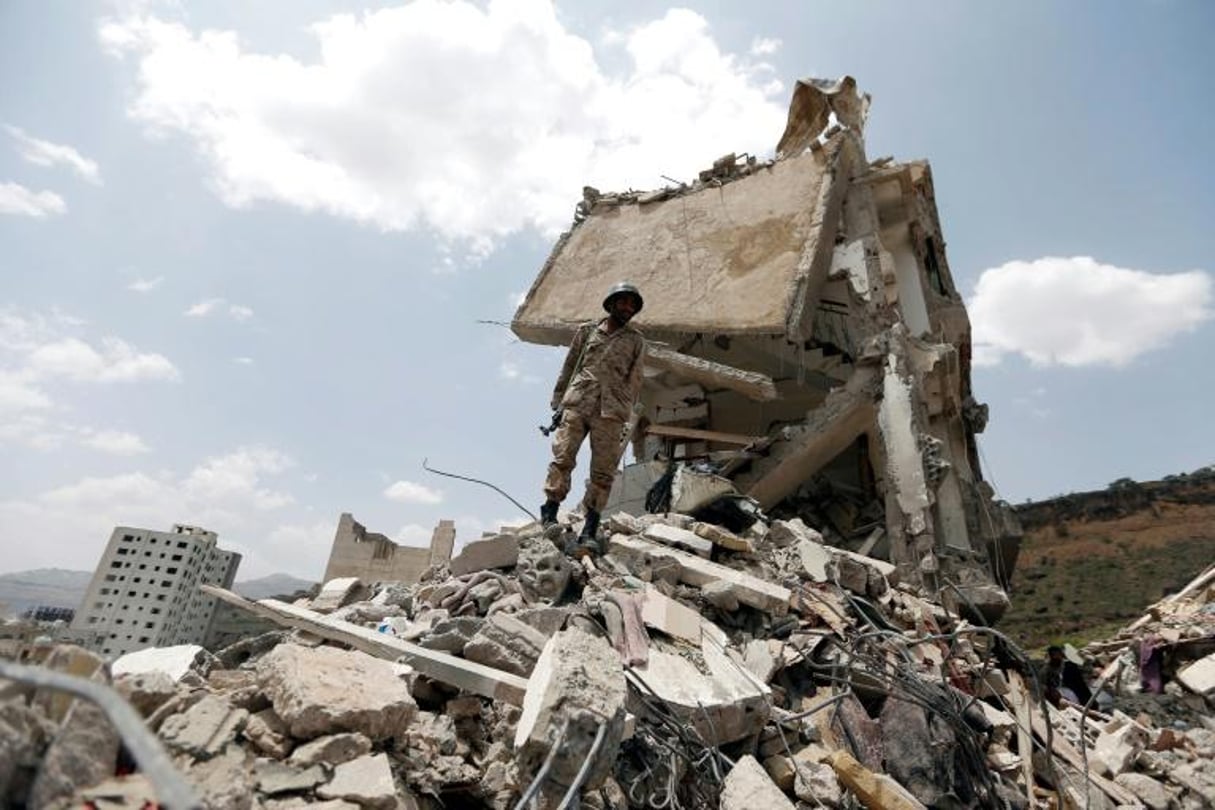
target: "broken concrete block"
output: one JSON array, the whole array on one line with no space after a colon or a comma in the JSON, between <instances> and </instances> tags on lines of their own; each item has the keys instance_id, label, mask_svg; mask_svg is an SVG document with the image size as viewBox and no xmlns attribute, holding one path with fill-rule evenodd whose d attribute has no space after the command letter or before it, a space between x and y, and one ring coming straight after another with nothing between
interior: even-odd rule
<instances>
[{"instance_id":1,"label":"broken concrete block","mask_svg":"<svg viewBox=\"0 0 1215 810\"><path fill-rule=\"evenodd\" d=\"M786 793L792 792L794 788L794 782L796 773L793 760L785 755L778 754L766 757L763 764L765 770L776 786Z\"/></svg>"},{"instance_id":2,"label":"broken concrete block","mask_svg":"<svg viewBox=\"0 0 1215 810\"><path fill-rule=\"evenodd\" d=\"M328 799L342 799L354 802L362 807L378 808L384 810L393 810L396 806L396 788L387 754L380 754L363 756L337 766L332 780L316 790L318 796Z\"/></svg>"},{"instance_id":3,"label":"broken concrete block","mask_svg":"<svg viewBox=\"0 0 1215 810\"><path fill-rule=\"evenodd\" d=\"M76 790L93 785L114 774L120 740L119 735L101 709L88 701L81 699L71 704L60 728L44 754L29 794L27 805L31 808L42 808L73 795Z\"/></svg>"},{"instance_id":4,"label":"broken concrete block","mask_svg":"<svg viewBox=\"0 0 1215 810\"><path fill-rule=\"evenodd\" d=\"M442 619L435 622L428 632L418 640L419 645L428 649L440 650L457 654L461 654L465 646L483 625L485 620L479 617L455 617Z\"/></svg>"},{"instance_id":5,"label":"broken concrete block","mask_svg":"<svg viewBox=\"0 0 1215 810\"><path fill-rule=\"evenodd\" d=\"M1129 770L1141 752L1146 748L1149 741L1147 733L1135 723L1125 722L1116 727L1110 728L1123 721L1115 720L1097 738L1092 752L1089 756L1090 763L1098 772L1108 776L1116 776Z\"/></svg>"},{"instance_id":6,"label":"broken concrete block","mask_svg":"<svg viewBox=\"0 0 1215 810\"><path fill-rule=\"evenodd\" d=\"M673 637L699 644L701 639L701 627L703 620L698 612L663 594L651 585L647 585L643 593L641 606L643 622L648 626Z\"/></svg>"},{"instance_id":7,"label":"broken concrete block","mask_svg":"<svg viewBox=\"0 0 1215 810\"><path fill-rule=\"evenodd\" d=\"M54 733L53 727L38 711L26 705L23 700L0 701L0 797L5 797L15 805L22 804L47 743Z\"/></svg>"},{"instance_id":8,"label":"broken concrete block","mask_svg":"<svg viewBox=\"0 0 1215 810\"><path fill-rule=\"evenodd\" d=\"M477 571L496 568L509 568L516 565L519 555L519 541L513 534L500 534L493 537L470 542L465 545L459 554L451 559L449 566L452 576L460 576Z\"/></svg>"},{"instance_id":9,"label":"broken concrete block","mask_svg":"<svg viewBox=\"0 0 1215 810\"><path fill-rule=\"evenodd\" d=\"M800 761L795 759L795 777L793 787L794 794L802 801L817 806L824 806L828 808L840 808L843 804L843 789L835 772L831 766L823 763Z\"/></svg>"},{"instance_id":10,"label":"broken concrete block","mask_svg":"<svg viewBox=\"0 0 1215 810\"><path fill-rule=\"evenodd\" d=\"M644 528L642 524L633 516L625 512L615 512L606 519L605 524L609 531L614 533L618 532L628 534L639 534Z\"/></svg>"},{"instance_id":11,"label":"broken concrete block","mask_svg":"<svg viewBox=\"0 0 1215 810\"><path fill-rule=\"evenodd\" d=\"M109 677L104 667L105 660L100 656L77 646L64 644L56 646L42 664L45 668L69 675L97 680L104 683L109 683ZM32 705L42 710L43 714L54 723L62 722L76 701L76 697L70 693L46 688L39 688L33 693Z\"/></svg>"},{"instance_id":12,"label":"broken concrete block","mask_svg":"<svg viewBox=\"0 0 1215 810\"><path fill-rule=\"evenodd\" d=\"M189 671L197 671L205 677L209 672L214 659L204 648L198 645L174 645L176 646L147 648L122 655L111 664L111 672L114 678L160 672L165 674L175 682L181 680Z\"/></svg>"},{"instance_id":13,"label":"broken concrete block","mask_svg":"<svg viewBox=\"0 0 1215 810\"><path fill-rule=\"evenodd\" d=\"M266 694L294 737L305 740L340 731L358 731L376 741L395 735L408 725L418 709L406 684L395 674L392 663L355 651L343 651L328 647L307 648L294 644L281 644L261 659L257 669Z\"/></svg>"},{"instance_id":14,"label":"broken concrete block","mask_svg":"<svg viewBox=\"0 0 1215 810\"><path fill-rule=\"evenodd\" d=\"M355 732L348 732L320 737L295 749L288 761L292 765L304 768L317 764L335 766L370 753L373 744L366 735Z\"/></svg>"},{"instance_id":15,"label":"broken concrete block","mask_svg":"<svg viewBox=\"0 0 1215 810\"><path fill-rule=\"evenodd\" d=\"M218 755L208 760L192 762L184 775L200 794L206 810L253 810L255 793L251 775L252 758L237 745L229 745Z\"/></svg>"},{"instance_id":16,"label":"broken concrete block","mask_svg":"<svg viewBox=\"0 0 1215 810\"><path fill-rule=\"evenodd\" d=\"M677 548L683 549L706 559L711 556L713 546L712 542L690 531L676 527L663 524L654 524L645 529L641 536L648 540Z\"/></svg>"},{"instance_id":17,"label":"broken concrete block","mask_svg":"<svg viewBox=\"0 0 1215 810\"><path fill-rule=\"evenodd\" d=\"M145 718L177 694L178 685L170 675L162 671L152 671L144 673L124 675L115 679L114 688Z\"/></svg>"},{"instance_id":18,"label":"broken concrete block","mask_svg":"<svg viewBox=\"0 0 1215 810\"><path fill-rule=\"evenodd\" d=\"M681 656L652 649L647 664L628 673L629 680L637 681L636 688L640 691L652 690L677 717L693 726L702 739L712 746L741 739L759 731L767 720L769 695L767 687L744 674L735 663L707 643L702 648L709 675L704 674L691 662ZM636 713L640 714L645 710L640 706L630 706Z\"/></svg>"},{"instance_id":19,"label":"broken concrete block","mask_svg":"<svg viewBox=\"0 0 1215 810\"><path fill-rule=\"evenodd\" d=\"M741 537L726 529L713 524L698 521L693 524L692 531L698 536L710 541L714 545L732 551L747 553L754 553L754 544L750 539Z\"/></svg>"},{"instance_id":20,"label":"broken concrete block","mask_svg":"<svg viewBox=\"0 0 1215 810\"><path fill-rule=\"evenodd\" d=\"M820 543L809 540L802 540L797 543L797 548L801 565L800 575L815 582L829 582L834 581L835 567L833 558L829 550Z\"/></svg>"},{"instance_id":21,"label":"broken concrete block","mask_svg":"<svg viewBox=\"0 0 1215 810\"><path fill-rule=\"evenodd\" d=\"M781 659L772 651L772 643L766 639L756 639L747 643L744 649L743 658L744 665L760 682L768 683L778 668L778 663ZM775 642L779 650L780 642Z\"/></svg>"},{"instance_id":22,"label":"broken concrete block","mask_svg":"<svg viewBox=\"0 0 1215 810\"><path fill-rule=\"evenodd\" d=\"M547 639L563 628L570 613L569 608L550 607L546 606L526 609L513 614L519 619L541 632Z\"/></svg>"},{"instance_id":23,"label":"broken concrete block","mask_svg":"<svg viewBox=\"0 0 1215 810\"><path fill-rule=\"evenodd\" d=\"M316 612L327 613L356 601L365 589L360 580L356 576L332 579L323 585L319 594L311 602L311 609Z\"/></svg>"},{"instance_id":24,"label":"broken concrete block","mask_svg":"<svg viewBox=\"0 0 1215 810\"><path fill-rule=\"evenodd\" d=\"M542 790L546 794L562 794L568 785L573 784L579 769L588 756L597 734L602 727L604 735L585 783L585 788L594 789L601 785L615 763L624 728L627 687L617 653L605 639L572 627L556 634L548 641L530 677L515 735L520 774L534 774L546 757L560 729L568 725L559 753Z\"/></svg>"},{"instance_id":25,"label":"broken concrete block","mask_svg":"<svg viewBox=\"0 0 1215 810\"><path fill-rule=\"evenodd\" d=\"M547 641L542 633L510 614L496 613L487 620L465 646L463 652L466 659L500 670L525 677L531 673Z\"/></svg>"},{"instance_id":26,"label":"broken concrete block","mask_svg":"<svg viewBox=\"0 0 1215 810\"><path fill-rule=\"evenodd\" d=\"M1209 695L1215 692L1215 652L1179 670L1176 678L1188 689L1200 695Z\"/></svg>"},{"instance_id":27,"label":"broken concrete block","mask_svg":"<svg viewBox=\"0 0 1215 810\"><path fill-rule=\"evenodd\" d=\"M220 753L244 727L249 716L248 711L234 708L223 699L207 694L184 713L169 716L160 727L160 735L168 747L175 751L187 753L197 759L208 759Z\"/></svg>"},{"instance_id":28,"label":"broken concrete block","mask_svg":"<svg viewBox=\"0 0 1215 810\"><path fill-rule=\"evenodd\" d=\"M676 469L671 486L670 511L675 513L690 514L724 496L737 493L737 489L729 479L709 473L702 472L685 465L681 465Z\"/></svg>"},{"instance_id":29,"label":"broken concrete block","mask_svg":"<svg viewBox=\"0 0 1215 810\"><path fill-rule=\"evenodd\" d=\"M720 797L720 810L754 810L759 807L768 810L794 810L794 805L768 775L752 755L745 755L739 759L725 779Z\"/></svg>"},{"instance_id":30,"label":"broken concrete block","mask_svg":"<svg viewBox=\"0 0 1215 810\"><path fill-rule=\"evenodd\" d=\"M327 776L322 766L316 765L306 769L301 769L273 760L263 760L254 765L253 776L258 790L263 794L271 796L283 793L297 792L311 789L327 780Z\"/></svg>"},{"instance_id":31,"label":"broken concrete block","mask_svg":"<svg viewBox=\"0 0 1215 810\"><path fill-rule=\"evenodd\" d=\"M925 806L893 779L883 774L873 772L867 769L847 752L842 750L838 750L831 753L827 761L837 775L840 782L857 796L866 807L884 810L926 810Z\"/></svg>"},{"instance_id":32,"label":"broken concrete block","mask_svg":"<svg viewBox=\"0 0 1215 810\"><path fill-rule=\"evenodd\" d=\"M652 564L657 560L668 558L677 563L679 579L685 583L702 587L710 582L723 581L733 583L740 602L776 615L786 615L791 595L789 590L764 580L678 550L648 542L640 538L615 535L608 541L611 551L623 558L638 557Z\"/></svg>"},{"instance_id":33,"label":"broken concrete block","mask_svg":"<svg viewBox=\"0 0 1215 810\"><path fill-rule=\"evenodd\" d=\"M809 527L798 517L791 520L776 520L771 522L766 538L767 543L778 548L783 548L806 540L823 545L823 537L818 531Z\"/></svg>"},{"instance_id":34,"label":"broken concrete block","mask_svg":"<svg viewBox=\"0 0 1215 810\"><path fill-rule=\"evenodd\" d=\"M1145 774L1133 772L1118 774L1114 779L1115 783L1128 790L1138 798L1151 810L1167 810L1171 805L1171 797L1165 786L1155 779Z\"/></svg>"},{"instance_id":35,"label":"broken concrete block","mask_svg":"<svg viewBox=\"0 0 1215 810\"><path fill-rule=\"evenodd\" d=\"M245 725L243 734L259 751L277 759L284 759L293 751L294 743L286 725L270 707L251 715Z\"/></svg>"},{"instance_id":36,"label":"broken concrete block","mask_svg":"<svg viewBox=\"0 0 1215 810\"><path fill-rule=\"evenodd\" d=\"M706 583L701 589L701 594L707 603L725 612L732 612L739 609L741 601L737 586L733 582L722 580Z\"/></svg>"}]
</instances>

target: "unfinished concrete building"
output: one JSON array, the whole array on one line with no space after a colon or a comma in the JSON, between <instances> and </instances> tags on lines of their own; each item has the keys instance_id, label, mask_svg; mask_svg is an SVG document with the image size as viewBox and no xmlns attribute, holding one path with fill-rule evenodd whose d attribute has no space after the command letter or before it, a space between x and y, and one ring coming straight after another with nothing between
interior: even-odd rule
<instances>
[{"instance_id":1,"label":"unfinished concrete building","mask_svg":"<svg viewBox=\"0 0 1215 810\"><path fill-rule=\"evenodd\" d=\"M340 517L323 580L327 582L339 578L356 577L366 582L389 581L416 583L429 566L447 562L451 559L455 538L455 521L441 520L435 527L428 547L414 547L398 545L380 533L370 532L349 513L343 513Z\"/></svg>"},{"instance_id":2,"label":"unfinished concrete building","mask_svg":"<svg viewBox=\"0 0 1215 810\"><path fill-rule=\"evenodd\" d=\"M975 606L990 620L1002 613L1008 601L991 576L1016 558L1017 525L983 480L974 436L984 429L988 409L971 396L971 327L947 260L928 162L867 159L862 135L869 100L849 76L838 81L799 81L773 160L727 154L691 183L647 192L603 193L587 187L570 231L562 235L513 319L512 329L524 341L565 345L580 322L599 318L602 292L613 282L627 279L642 288L647 305L636 321L649 340L642 413L633 439L636 462L619 475L610 508L644 512L645 493L672 465L711 470L777 517L801 516L837 545L893 561L903 578Z\"/></svg>"}]
</instances>

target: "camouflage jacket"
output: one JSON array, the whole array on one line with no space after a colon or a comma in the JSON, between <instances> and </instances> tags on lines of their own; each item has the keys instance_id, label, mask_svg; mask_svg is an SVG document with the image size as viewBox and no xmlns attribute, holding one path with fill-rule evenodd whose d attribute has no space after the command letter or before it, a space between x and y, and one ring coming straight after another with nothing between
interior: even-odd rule
<instances>
[{"instance_id":1,"label":"camouflage jacket","mask_svg":"<svg viewBox=\"0 0 1215 810\"><path fill-rule=\"evenodd\" d=\"M554 389L552 403L554 409L569 408L588 416L595 415L627 421L641 390L645 340L640 331L628 324L609 334L599 327L604 323L605 319L598 322L589 322L580 326L575 335Z\"/></svg>"}]
</instances>

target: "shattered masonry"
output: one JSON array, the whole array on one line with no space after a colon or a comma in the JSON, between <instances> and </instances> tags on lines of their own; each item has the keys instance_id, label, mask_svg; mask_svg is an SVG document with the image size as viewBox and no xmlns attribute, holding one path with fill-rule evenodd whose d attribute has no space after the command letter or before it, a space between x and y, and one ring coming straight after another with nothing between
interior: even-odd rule
<instances>
[{"instance_id":1,"label":"shattered masonry","mask_svg":"<svg viewBox=\"0 0 1215 810\"><path fill-rule=\"evenodd\" d=\"M1188 810L1215 806L1215 565L1078 661L1095 668L1093 705L1046 702L1039 668L988 622L1007 602L988 568L1017 527L991 502L972 453L987 412L968 395L967 321L946 267L926 165L864 161L858 133L869 101L847 80L800 83L775 163L722 159L692 187L625 196L590 193L521 309L515 328L527 338L558 341L585 312L578 308L620 261L635 262L655 311L648 330L670 344L651 348L640 463L624 476L603 525L604 555L575 562L535 523L468 542L456 556L442 524L431 547L411 555L342 515L324 585L308 598L249 602L219 586L203 585L198 593L277 628L212 653L192 645L142 649L111 662L72 645L33 644L20 652L37 679L0 663L0 804L16 808L146 808L159 801L218 810L537 808L756 810L763 808ZM110 724L94 704L47 686L47 675L113 687L143 722ZM559 530L572 536L579 519L565 515ZM685 463L650 462L656 452Z\"/></svg>"},{"instance_id":2,"label":"shattered masonry","mask_svg":"<svg viewBox=\"0 0 1215 810\"><path fill-rule=\"evenodd\" d=\"M524 341L566 343L578 324L596 316L594 292L610 280L626 278L644 290L647 306L636 320L651 342L642 399L646 409L635 445L638 462L620 475L608 510L644 511L644 494L674 460L707 462L772 515L812 519L835 545L894 562L905 582L950 588L952 595L994 621L1008 605L990 572L1011 570L1020 532L982 477L974 436L985 427L987 407L975 402L970 389L971 327L949 270L928 163L866 159L861 132L869 101L848 77L836 83L799 82L774 162L725 155L695 183L648 193L604 194L588 187L574 228L560 239L514 318L512 328Z\"/></svg>"}]
</instances>

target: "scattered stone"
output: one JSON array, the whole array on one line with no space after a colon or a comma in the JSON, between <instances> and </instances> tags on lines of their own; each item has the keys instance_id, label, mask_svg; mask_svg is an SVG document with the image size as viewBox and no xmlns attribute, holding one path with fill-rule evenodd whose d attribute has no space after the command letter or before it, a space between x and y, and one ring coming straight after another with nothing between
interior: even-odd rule
<instances>
[{"instance_id":1,"label":"scattered stone","mask_svg":"<svg viewBox=\"0 0 1215 810\"><path fill-rule=\"evenodd\" d=\"M1177 675L1178 680L1190 690L1200 695L1210 695L1215 693L1215 652L1181 669Z\"/></svg>"},{"instance_id":2,"label":"scattered stone","mask_svg":"<svg viewBox=\"0 0 1215 810\"><path fill-rule=\"evenodd\" d=\"M190 754L197 759L207 759L221 752L244 726L249 716L245 710L234 708L223 699L212 695L206 695L185 713L169 716L160 727L160 735L166 744L173 750Z\"/></svg>"},{"instance_id":3,"label":"scattered stone","mask_svg":"<svg viewBox=\"0 0 1215 810\"><path fill-rule=\"evenodd\" d=\"M326 781L327 776L321 765L315 765L304 770L273 760L263 760L255 764L253 774L258 790L262 793L271 796L283 793L289 793L309 790Z\"/></svg>"},{"instance_id":4,"label":"scattered stone","mask_svg":"<svg viewBox=\"0 0 1215 810\"><path fill-rule=\"evenodd\" d=\"M178 687L176 681L165 671L156 670L137 674L128 674L117 677L114 683L115 688L145 719L177 694Z\"/></svg>"},{"instance_id":5,"label":"scattered stone","mask_svg":"<svg viewBox=\"0 0 1215 810\"><path fill-rule=\"evenodd\" d=\"M766 537L767 543L777 548L782 548L796 544L802 541L808 541L822 545L824 541L822 536L818 531L808 527L799 517L791 520L776 520L771 522Z\"/></svg>"},{"instance_id":6,"label":"scattered stone","mask_svg":"<svg viewBox=\"0 0 1215 810\"><path fill-rule=\"evenodd\" d=\"M712 542L688 530L663 524L653 524L644 530L641 536L648 540L670 546L683 549L706 559L711 556L713 547Z\"/></svg>"},{"instance_id":7,"label":"scattered stone","mask_svg":"<svg viewBox=\"0 0 1215 810\"><path fill-rule=\"evenodd\" d=\"M796 776L794 782L794 793L801 801L830 808L839 808L843 806L844 795L839 780L831 766L821 763L796 761Z\"/></svg>"},{"instance_id":8,"label":"scattered stone","mask_svg":"<svg viewBox=\"0 0 1215 810\"><path fill-rule=\"evenodd\" d=\"M332 780L316 790L321 798L349 800L363 807L391 810L396 807L396 787L387 755L382 753L374 755L366 755L337 766Z\"/></svg>"},{"instance_id":9,"label":"scattered stone","mask_svg":"<svg viewBox=\"0 0 1215 810\"><path fill-rule=\"evenodd\" d=\"M693 524L692 531L698 536L710 541L714 545L732 551L750 554L755 552L754 544L750 539L741 537L726 529L712 524L697 521Z\"/></svg>"},{"instance_id":10,"label":"scattered stone","mask_svg":"<svg viewBox=\"0 0 1215 810\"><path fill-rule=\"evenodd\" d=\"M708 583L702 587L701 592L703 597L707 603L727 613L737 611L740 606L740 599L737 587L735 583L723 580L719 580Z\"/></svg>"},{"instance_id":11,"label":"scattered stone","mask_svg":"<svg viewBox=\"0 0 1215 810\"><path fill-rule=\"evenodd\" d=\"M142 675L157 672L163 673L176 682L181 680L190 672L197 672L205 678L216 663L216 658L199 645L175 645L177 646L147 648L122 655L111 664L111 673L116 678L129 675Z\"/></svg>"},{"instance_id":12,"label":"scattered stone","mask_svg":"<svg viewBox=\"0 0 1215 810\"><path fill-rule=\"evenodd\" d=\"M519 540L512 534L503 533L490 538L473 541L465 545L459 554L451 559L449 566L452 575L457 577L474 572L489 569L515 567L519 556Z\"/></svg>"},{"instance_id":13,"label":"scattered stone","mask_svg":"<svg viewBox=\"0 0 1215 810\"><path fill-rule=\"evenodd\" d=\"M756 810L761 807L767 810L793 810L794 806L755 759L748 754L738 760L725 779L720 799L720 810Z\"/></svg>"},{"instance_id":14,"label":"scattered stone","mask_svg":"<svg viewBox=\"0 0 1215 810\"><path fill-rule=\"evenodd\" d=\"M60 728L45 753L29 793L28 806L32 808L46 807L58 800L72 796L77 790L93 785L114 774L121 739L102 710L94 704L80 698L71 704Z\"/></svg>"},{"instance_id":15,"label":"scattered stone","mask_svg":"<svg viewBox=\"0 0 1215 810\"><path fill-rule=\"evenodd\" d=\"M367 754L372 750L372 742L365 734L350 732L323 736L296 748L287 761L293 765L305 768L317 764L336 766Z\"/></svg>"},{"instance_id":16,"label":"scattered stone","mask_svg":"<svg viewBox=\"0 0 1215 810\"><path fill-rule=\"evenodd\" d=\"M311 610L322 613L327 613L357 601L366 593L366 589L357 577L344 577L331 580L325 583L322 587L319 594L311 601Z\"/></svg>"},{"instance_id":17,"label":"scattered stone","mask_svg":"<svg viewBox=\"0 0 1215 810\"><path fill-rule=\"evenodd\" d=\"M531 673L547 641L544 635L526 623L508 614L496 613L486 621L464 648L464 656L469 660L507 672L526 677Z\"/></svg>"},{"instance_id":18,"label":"scattered stone","mask_svg":"<svg viewBox=\"0 0 1215 810\"><path fill-rule=\"evenodd\" d=\"M292 753L294 742L286 725L270 707L250 716L244 728L244 736L261 752L278 759L283 759Z\"/></svg>"},{"instance_id":19,"label":"scattered stone","mask_svg":"<svg viewBox=\"0 0 1215 810\"><path fill-rule=\"evenodd\" d=\"M340 731L357 731L376 741L394 735L407 726L418 708L406 684L396 676L391 663L356 651L347 652L328 647L306 648L291 643L276 647L258 662L258 671L266 694L294 737L304 740Z\"/></svg>"},{"instance_id":20,"label":"scattered stone","mask_svg":"<svg viewBox=\"0 0 1215 810\"><path fill-rule=\"evenodd\" d=\"M1127 789L1137 797L1151 810L1167 810L1171 805L1171 798L1166 788L1160 782L1145 774L1129 772L1116 775L1114 780L1117 784Z\"/></svg>"},{"instance_id":21,"label":"scattered stone","mask_svg":"<svg viewBox=\"0 0 1215 810\"><path fill-rule=\"evenodd\" d=\"M420 638L418 642L423 647L462 655L465 646L474 636L486 620L479 617L456 617L438 620L431 628L428 633Z\"/></svg>"}]
</instances>

